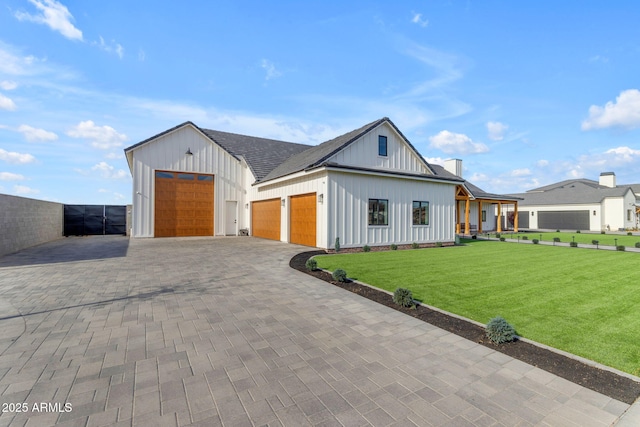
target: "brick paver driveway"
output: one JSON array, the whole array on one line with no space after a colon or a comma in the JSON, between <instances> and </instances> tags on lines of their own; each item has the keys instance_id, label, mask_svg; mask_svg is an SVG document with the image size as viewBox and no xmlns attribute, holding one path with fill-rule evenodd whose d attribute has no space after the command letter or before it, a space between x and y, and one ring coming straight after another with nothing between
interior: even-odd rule
<instances>
[{"instance_id":1,"label":"brick paver driveway","mask_svg":"<svg viewBox=\"0 0 640 427\"><path fill-rule=\"evenodd\" d=\"M0 389L2 404L0 425L69 426L144 425L157 427L182 425L269 426L453 425L506 426L546 425L565 426L609 426L628 406L496 352L288 268L289 258L305 248L252 238L128 239L121 237L65 239L0 258Z\"/></svg>"}]
</instances>

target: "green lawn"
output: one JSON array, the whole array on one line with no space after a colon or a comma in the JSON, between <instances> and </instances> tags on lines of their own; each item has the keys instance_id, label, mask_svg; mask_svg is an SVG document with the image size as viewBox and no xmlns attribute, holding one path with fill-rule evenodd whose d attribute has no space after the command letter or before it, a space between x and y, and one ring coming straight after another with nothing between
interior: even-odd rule
<instances>
[{"instance_id":1,"label":"green lawn","mask_svg":"<svg viewBox=\"0 0 640 427\"><path fill-rule=\"evenodd\" d=\"M415 298L427 304L485 323L491 318L499 315L505 317L516 329L520 335L534 340L636 375L640 372L640 254L627 252L583 250L573 248L474 240L464 246L411 250L330 255L316 257L320 267L331 270L339 268L345 269L350 277L390 291L402 286L411 289Z\"/></svg>"},{"instance_id":2,"label":"green lawn","mask_svg":"<svg viewBox=\"0 0 640 427\"><path fill-rule=\"evenodd\" d=\"M539 240L542 236L542 241L552 242L554 237L559 237L561 242L569 243L574 238L576 242L586 244L592 244L592 240L599 240L599 245L616 246L616 240L618 245L623 245L627 247L635 247L635 243L640 242L640 235L627 236L626 233L622 234L611 234L589 233L583 232L579 233L573 232L553 232L539 233L535 232L527 233L502 232L501 236L511 239L523 238L525 236L530 240L535 238ZM496 238L495 233L490 233L491 238ZM483 234L481 237L487 235Z\"/></svg>"}]
</instances>

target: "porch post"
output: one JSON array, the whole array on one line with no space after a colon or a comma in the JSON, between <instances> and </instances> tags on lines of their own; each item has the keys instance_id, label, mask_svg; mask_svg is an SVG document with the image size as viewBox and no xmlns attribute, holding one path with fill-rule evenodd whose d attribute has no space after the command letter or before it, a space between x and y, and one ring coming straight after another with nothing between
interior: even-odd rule
<instances>
[{"instance_id":1,"label":"porch post","mask_svg":"<svg viewBox=\"0 0 640 427\"><path fill-rule=\"evenodd\" d=\"M456 205L456 234L460 234L460 210L459 201L457 200L455 201Z\"/></svg>"},{"instance_id":2,"label":"porch post","mask_svg":"<svg viewBox=\"0 0 640 427\"><path fill-rule=\"evenodd\" d=\"M497 225L496 230L499 234L502 230L501 217L501 202L498 202L497 219Z\"/></svg>"},{"instance_id":3,"label":"porch post","mask_svg":"<svg viewBox=\"0 0 640 427\"><path fill-rule=\"evenodd\" d=\"M482 232L482 201L480 200L478 200L478 224L477 229L479 234L483 233Z\"/></svg>"},{"instance_id":4,"label":"porch post","mask_svg":"<svg viewBox=\"0 0 640 427\"><path fill-rule=\"evenodd\" d=\"M518 219L518 203L519 202L515 201L514 214L514 232L518 233L518 228L519 224Z\"/></svg>"},{"instance_id":5,"label":"porch post","mask_svg":"<svg viewBox=\"0 0 640 427\"><path fill-rule=\"evenodd\" d=\"M469 235L470 233L470 223L469 225L470 217L470 199L467 195L467 197L465 200L465 235Z\"/></svg>"}]
</instances>

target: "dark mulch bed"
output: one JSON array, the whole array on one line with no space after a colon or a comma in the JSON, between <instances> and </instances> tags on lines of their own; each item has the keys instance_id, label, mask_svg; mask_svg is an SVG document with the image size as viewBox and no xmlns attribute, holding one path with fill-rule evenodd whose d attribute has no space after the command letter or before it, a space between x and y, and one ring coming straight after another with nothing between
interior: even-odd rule
<instances>
[{"instance_id":1,"label":"dark mulch bed","mask_svg":"<svg viewBox=\"0 0 640 427\"><path fill-rule=\"evenodd\" d=\"M420 305L415 309L403 308L393 303L391 296L384 292L352 282L342 283L334 281L329 273L321 271L308 271L305 266L307 259L315 255L327 254L323 251L311 251L298 254L290 260L290 267L362 296L386 306L392 308L487 347L508 355L566 379L570 381L631 405L640 395L640 383L614 373L591 366L585 364L552 351L519 340L509 343L497 345L488 340L485 335L484 328L474 324L430 309Z\"/></svg>"}]
</instances>

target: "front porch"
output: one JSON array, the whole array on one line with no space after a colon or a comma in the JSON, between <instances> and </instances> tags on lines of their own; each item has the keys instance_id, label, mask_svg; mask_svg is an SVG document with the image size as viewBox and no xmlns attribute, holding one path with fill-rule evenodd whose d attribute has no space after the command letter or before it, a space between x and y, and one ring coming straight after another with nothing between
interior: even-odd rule
<instances>
[{"instance_id":1,"label":"front porch","mask_svg":"<svg viewBox=\"0 0 640 427\"><path fill-rule=\"evenodd\" d=\"M501 232L510 230L518 233L518 199L484 193L481 195L476 196L463 185L459 185L456 190L456 234L471 236L487 232ZM488 208L492 208L496 212L495 219L495 224L493 227L489 224L488 217ZM507 211L505 226L503 226L504 212ZM512 206L512 210L507 209ZM471 214L473 209L474 215Z\"/></svg>"}]
</instances>

